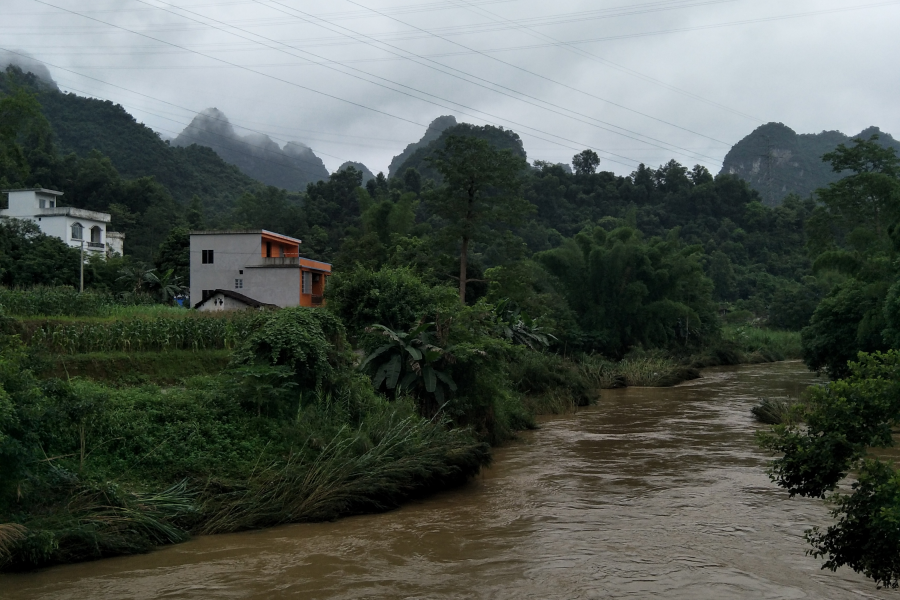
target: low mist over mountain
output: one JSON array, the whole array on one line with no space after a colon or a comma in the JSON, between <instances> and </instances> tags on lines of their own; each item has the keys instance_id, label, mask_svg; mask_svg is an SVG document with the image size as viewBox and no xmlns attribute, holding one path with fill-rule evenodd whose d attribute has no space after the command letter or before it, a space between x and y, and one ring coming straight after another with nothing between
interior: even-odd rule
<instances>
[{"instance_id":1,"label":"low mist over mountain","mask_svg":"<svg viewBox=\"0 0 900 600\"><path fill-rule=\"evenodd\" d=\"M225 161L236 166L245 174L266 184L294 191L305 190L307 184L328 179L329 173L321 159L307 146L299 142L288 142L283 148L266 135L256 133L245 136L237 134L225 114L215 108L208 108L197 115L171 145L185 147L194 144L211 148Z\"/></svg>"},{"instance_id":2,"label":"low mist over mountain","mask_svg":"<svg viewBox=\"0 0 900 600\"><path fill-rule=\"evenodd\" d=\"M417 150L425 147L431 142L435 140L447 129L458 124L455 116L442 116L437 118L430 124L425 133L419 142L411 143L398 155L394 157L389 166L388 176L392 177L402 174L399 169Z\"/></svg>"},{"instance_id":3,"label":"low mist over mountain","mask_svg":"<svg viewBox=\"0 0 900 600\"><path fill-rule=\"evenodd\" d=\"M341 172L351 167L363 173L362 185L364 185L370 180L375 178L375 175L362 163L352 161L348 161L339 166L336 172Z\"/></svg>"},{"instance_id":4,"label":"low mist over mountain","mask_svg":"<svg viewBox=\"0 0 900 600\"><path fill-rule=\"evenodd\" d=\"M55 91L59 90L48 69L43 63L31 57L26 53L19 51L9 51L0 49L0 71L5 71L9 65L16 67L25 73L31 73L36 77L48 88Z\"/></svg>"},{"instance_id":5,"label":"low mist over mountain","mask_svg":"<svg viewBox=\"0 0 900 600\"><path fill-rule=\"evenodd\" d=\"M780 123L769 123L758 128L735 145L725 157L721 173L734 174L747 181L751 187L758 191L767 205L774 206L780 205L784 197L793 192L805 198L816 190L838 180L842 176L832 171L830 164L823 162L821 157L842 143L849 144L856 138L868 139L873 135L878 135L882 144L900 150L900 143L889 134L882 132L876 127L870 127L854 136L848 136L838 131L824 131L818 134L798 134L788 127Z\"/></svg>"}]
</instances>

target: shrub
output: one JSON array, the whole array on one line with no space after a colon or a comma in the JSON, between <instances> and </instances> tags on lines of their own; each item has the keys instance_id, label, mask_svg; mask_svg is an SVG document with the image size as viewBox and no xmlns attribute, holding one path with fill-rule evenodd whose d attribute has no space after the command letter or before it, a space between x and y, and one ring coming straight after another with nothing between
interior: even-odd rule
<instances>
[{"instance_id":1,"label":"shrub","mask_svg":"<svg viewBox=\"0 0 900 600\"><path fill-rule=\"evenodd\" d=\"M275 311L235 349L233 361L234 365L246 365L257 364L286 367L292 371L297 382L304 389L313 389L324 384L335 384L339 371L349 369L351 365L351 356L346 346L344 327L331 312L313 308L297 307Z\"/></svg>"},{"instance_id":2,"label":"shrub","mask_svg":"<svg viewBox=\"0 0 900 600\"><path fill-rule=\"evenodd\" d=\"M330 278L327 293L328 309L340 317L351 336L362 336L367 327L376 324L385 326L395 331L407 331L425 316L433 321L436 313L452 308L458 301L455 290L441 286L429 287L412 270L404 268L384 268L378 271L361 268L349 272L337 273Z\"/></svg>"}]
</instances>

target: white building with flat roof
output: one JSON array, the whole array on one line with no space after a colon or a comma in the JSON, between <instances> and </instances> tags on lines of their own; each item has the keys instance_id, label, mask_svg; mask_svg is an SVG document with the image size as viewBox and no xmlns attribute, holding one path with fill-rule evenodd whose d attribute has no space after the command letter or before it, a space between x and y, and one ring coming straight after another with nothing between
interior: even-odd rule
<instances>
[{"instance_id":1,"label":"white building with flat roof","mask_svg":"<svg viewBox=\"0 0 900 600\"><path fill-rule=\"evenodd\" d=\"M8 209L0 209L0 218L13 218L35 222L44 234L59 238L73 248L83 248L86 253L123 254L124 234L107 230L112 217L108 214L71 207L58 206L58 200L64 193L39 187L31 189L0 190L0 193L8 195Z\"/></svg>"}]
</instances>

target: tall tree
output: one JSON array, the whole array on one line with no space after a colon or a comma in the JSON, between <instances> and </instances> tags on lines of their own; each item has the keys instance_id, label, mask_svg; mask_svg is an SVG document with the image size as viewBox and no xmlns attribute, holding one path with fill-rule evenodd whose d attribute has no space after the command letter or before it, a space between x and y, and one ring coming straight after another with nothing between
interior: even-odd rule
<instances>
[{"instance_id":1,"label":"tall tree","mask_svg":"<svg viewBox=\"0 0 900 600\"><path fill-rule=\"evenodd\" d=\"M575 173L579 175L589 175L594 174L600 163L600 158L594 150L586 149L573 157L572 162Z\"/></svg>"},{"instance_id":2,"label":"tall tree","mask_svg":"<svg viewBox=\"0 0 900 600\"><path fill-rule=\"evenodd\" d=\"M486 226L491 223L513 224L533 208L521 195L522 175L528 165L525 159L507 150L497 150L487 141L468 136L447 136L444 147L427 161L443 176L443 185L434 193L431 204L435 214L446 220L448 229L460 242L459 275L459 294L461 303L465 303L468 257L471 242L490 236L491 230Z\"/></svg>"}]
</instances>

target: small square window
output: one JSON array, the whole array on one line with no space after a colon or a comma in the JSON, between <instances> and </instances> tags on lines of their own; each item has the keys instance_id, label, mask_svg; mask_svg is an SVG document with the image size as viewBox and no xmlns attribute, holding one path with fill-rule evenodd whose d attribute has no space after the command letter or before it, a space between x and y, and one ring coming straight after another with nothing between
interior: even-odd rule
<instances>
[{"instance_id":1,"label":"small square window","mask_svg":"<svg viewBox=\"0 0 900 600\"><path fill-rule=\"evenodd\" d=\"M202 250L202 264L214 264L214 250Z\"/></svg>"},{"instance_id":2,"label":"small square window","mask_svg":"<svg viewBox=\"0 0 900 600\"><path fill-rule=\"evenodd\" d=\"M242 289L243 287L243 279L235 279L235 289Z\"/></svg>"},{"instance_id":3,"label":"small square window","mask_svg":"<svg viewBox=\"0 0 900 600\"><path fill-rule=\"evenodd\" d=\"M243 269L239 270L239 274L241 274L241 275L245 272L242 270Z\"/></svg>"}]
</instances>

